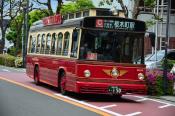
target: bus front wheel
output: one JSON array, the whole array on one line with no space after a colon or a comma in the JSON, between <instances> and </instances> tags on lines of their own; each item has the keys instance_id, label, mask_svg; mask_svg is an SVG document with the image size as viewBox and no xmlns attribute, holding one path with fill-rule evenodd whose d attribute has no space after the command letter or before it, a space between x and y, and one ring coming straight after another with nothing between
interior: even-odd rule
<instances>
[{"instance_id":1,"label":"bus front wheel","mask_svg":"<svg viewBox=\"0 0 175 116\"><path fill-rule=\"evenodd\" d=\"M66 85L66 78L65 73L62 73L62 76L60 78L60 90L62 95L66 95L67 93L66 89L65 91Z\"/></svg>"},{"instance_id":2,"label":"bus front wheel","mask_svg":"<svg viewBox=\"0 0 175 116\"><path fill-rule=\"evenodd\" d=\"M34 81L36 85L39 85L40 84L39 77L39 68L37 67L35 67L34 74Z\"/></svg>"}]
</instances>

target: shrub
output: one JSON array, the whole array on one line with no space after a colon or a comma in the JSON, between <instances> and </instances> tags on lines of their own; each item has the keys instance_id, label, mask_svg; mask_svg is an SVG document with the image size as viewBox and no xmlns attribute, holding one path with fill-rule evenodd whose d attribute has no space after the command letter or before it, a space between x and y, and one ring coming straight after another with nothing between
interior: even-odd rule
<instances>
[{"instance_id":1,"label":"shrub","mask_svg":"<svg viewBox=\"0 0 175 116\"><path fill-rule=\"evenodd\" d=\"M15 57L7 54L1 54L0 57L0 64L3 65L11 67L14 67L15 66L15 62L13 61L15 61Z\"/></svg>"},{"instance_id":2,"label":"shrub","mask_svg":"<svg viewBox=\"0 0 175 116\"><path fill-rule=\"evenodd\" d=\"M15 62L15 67L22 67L22 59L23 61L22 57L16 57Z\"/></svg>"},{"instance_id":3,"label":"shrub","mask_svg":"<svg viewBox=\"0 0 175 116\"><path fill-rule=\"evenodd\" d=\"M164 94L164 84L163 71L154 69L155 70L151 70L147 69L146 73L147 79L148 92L149 95L155 95L159 96ZM166 93L168 95L173 95L173 88L174 84L173 79L174 81L175 76L168 72L167 74Z\"/></svg>"}]
</instances>

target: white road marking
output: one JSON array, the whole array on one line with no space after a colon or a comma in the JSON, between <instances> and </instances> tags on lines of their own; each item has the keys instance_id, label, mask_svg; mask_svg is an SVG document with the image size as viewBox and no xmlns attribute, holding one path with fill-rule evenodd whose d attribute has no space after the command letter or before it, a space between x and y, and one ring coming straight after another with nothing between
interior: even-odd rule
<instances>
[{"instance_id":1,"label":"white road marking","mask_svg":"<svg viewBox=\"0 0 175 116\"><path fill-rule=\"evenodd\" d=\"M134 100L138 102L144 101L149 99L145 98L141 98L143 99Z\"/></svg>"},{"instance_id":2,"label":"white road marking","mask_svg":"<svg viewBox=\"0 0 175 116\"><path fill-rule=\"evenodd\" d=\"M169 104L165 104L167 105L160 106L157 108L165 108L173 105Z\"/></svg>"},{"instance_id":3,"label":"white road marking","mask_svg":"<svg viewBox=\"0 0 175 116\"><path fill-rule=\"evenodd\" d=\"M9 72L10 72L10 71L6 69L2 69L2 71Z\"/></svg>"},{"instance_id":4,"label":"white road marking","mask_svg":"<svg viewBox=\"0 0 175 116\"><path fill-rule=\"evenodd\" d=\"M100 107L100 108L105 109L105 108L109 108L117 106L116 104L111 104L113 105L109 105Z\"/></svg>"},{"instance_id":5,"label":"white road marking","mask_svg":"<svg viewBox=\"0 0 175 116\"><path fill-rule=\"evenodd\" d=\"M143 112L135 112L133 113L131 113L123 116L133 116L141 114Z\"/></svg>"},{"instance_id":6,"label":"white road marking","mask_svg":"<svg viewBox=\"0 0 175 116\"><path fill-rule=\"evenodd\" d=\"M76 102L77 102L84 105L97 109L98 109L105 112L109 113L115 116L123 116L123 115L112 111L101 108L94 105L89 104L83 101L80 101L66 96L64 96L60 94L53 94L57 96L64 97L66 99Z\"/></svg>"},{"instance_id":7,"label":"white road marking","mask_svg":"<svg viewBox=\"0 0 175 116\"><path fill-rule=\"evenodd\" d=\"M129 96L139 98L141 99L146 98L148 100L160 103L165 104L170 104L171 106L175 106L175 104L171 104L167 102L162 101L154 99L152 99L145 97L133 95L126 95L124 96Z\"/></svg>"}]
</instances>

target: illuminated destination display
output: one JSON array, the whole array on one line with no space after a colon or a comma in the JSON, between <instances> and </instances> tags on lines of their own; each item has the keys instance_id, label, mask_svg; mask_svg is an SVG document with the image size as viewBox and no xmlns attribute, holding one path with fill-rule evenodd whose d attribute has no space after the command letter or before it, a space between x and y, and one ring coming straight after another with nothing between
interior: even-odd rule
<instances>
[{"instance_id":1,"label":"illuminated destination display","mask_svg":"<svg viewBox=\"0 0 175 116\"><path fill-rule=\"evenodd\" d=\"M84 19L83 26L83 27L88 28L104 29L118 31L131 31L135 32L133 31L143 32L147 29L146 28L145 22L137 20L123 18L117 17L87 17Z\"/></svg>"},{"instance_id":2,"label":"illuminated destination display","mask_svg":"<svg viewBox=\"0 0 175 116\"><path fill-rule=\"evenodd\" d=\"M110 20L96 19L96 27L101 28L108 29L112 29L127 30L134 30L135 28L135 22L123 21L114 20Z\"/></svg>"}]
</instances>

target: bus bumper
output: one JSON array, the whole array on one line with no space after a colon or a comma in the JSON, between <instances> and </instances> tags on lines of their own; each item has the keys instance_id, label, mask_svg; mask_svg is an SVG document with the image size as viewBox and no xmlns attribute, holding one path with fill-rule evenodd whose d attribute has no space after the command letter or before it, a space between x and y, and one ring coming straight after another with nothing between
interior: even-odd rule
<instances>
[{"instance_id":1,"label":"bus bumper","mask_svg":"<svg viewBox=\"0 0 175 116\"><path fill-rule=\"evenodd\" d=\"M115 84L105 83L89 82L78 82L76 83L77 87L77 92L80 93L98 94L111 94L111 92L107 89L112 86L113 87L117 87L121 88L121 94L129 93L140 94L145 94L143 95L147 94L147 88L146 84Z\"/></svg>"}]
</instances>

